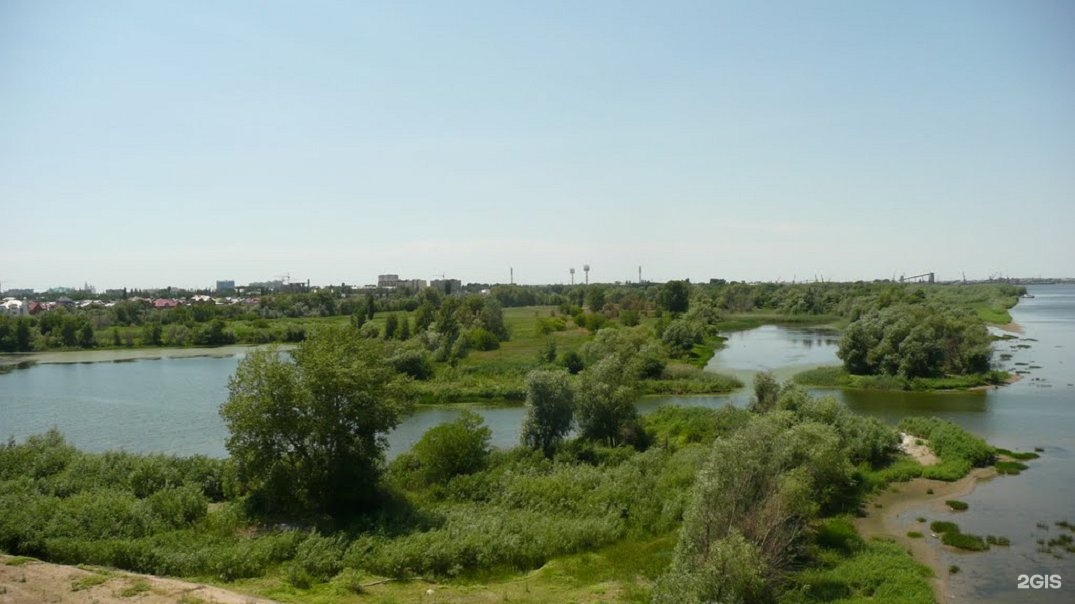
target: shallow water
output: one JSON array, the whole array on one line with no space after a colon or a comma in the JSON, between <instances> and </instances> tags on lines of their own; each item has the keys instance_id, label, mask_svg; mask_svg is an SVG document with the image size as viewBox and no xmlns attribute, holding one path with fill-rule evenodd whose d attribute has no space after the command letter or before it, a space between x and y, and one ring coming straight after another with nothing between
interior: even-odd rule
<instances>
[{"instance_id":1,"label":"shallow water","mask_svg":"<svg viewBox=\"0 0 1075 604\"><path fill-rule=\"evenodd\" d=\"M1075 346L1075 286L1041 286L1030 288L1036 297L1022 301L1011 314L1026 331L1020 339L997 342L998 352L1013 354L1003 366L1031 372L1021 382L995 390L951 393L829 392L855 410L893 424L906 415L933 415L954 421L1001 447L1020 450L1044 447L1043 457L1018 477L1000 477L981 486L966 499L971 509L962 513L911 510L906 517L954 518L966 532L1007 536L1013 545L978 554L941 553L946 565L956 564L963 570L949 580L955 602L1075 602L1075 553L1059 559L1037 551L1036 539L1060 534L1053 522L1064 519L1075 522ZM204 357L66 364L42 364L0 375L0 436L20 439L56 426L75 446L92 451L121 448L132 451L223 456L226 431L216 411L227 395L227 383L244 351L229 350L234 356L219 358ZM746 382L758 370L772 370L782 379L809 367L837 363L838 334L823 330L766 326L730 335L727 346L713 357L709 369L738 376ZM514 446L523 414L522 407L473 405L420 408L389 435L390 457L409 448L428 428L456 417L464 407L480 413L491 429L496 447ZM726 396L652 397L638 403L644 413L668 404L709 406L745 405L750 393L746 389ZM1060 590L1018 590L1015 585L1019 574L1060 574L1066 581ZM1038 521L1049 525L1047 532L1036 527Z\"/></svg>"}]
</instances>

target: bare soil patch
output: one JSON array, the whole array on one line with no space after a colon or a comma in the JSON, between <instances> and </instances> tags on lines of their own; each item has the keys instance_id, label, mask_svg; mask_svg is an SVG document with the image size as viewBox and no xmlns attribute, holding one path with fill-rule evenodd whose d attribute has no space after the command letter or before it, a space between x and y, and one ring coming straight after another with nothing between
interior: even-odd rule
<instances>
[{"instance_id":1,"label":"bare soil patch","mask_svg":"<svg viewBox=\"0 0 1075 604\"><path fill-rule=\"evenodd\" d=\"M131 573L96 567L77 567L47 563L4 555L0 555L0 604L52 604L56 603L87 604L95 603L106 604L129 603L149 604L273 604L272 601L211 586L174 579Z\"/></svg>"}]
</instances>

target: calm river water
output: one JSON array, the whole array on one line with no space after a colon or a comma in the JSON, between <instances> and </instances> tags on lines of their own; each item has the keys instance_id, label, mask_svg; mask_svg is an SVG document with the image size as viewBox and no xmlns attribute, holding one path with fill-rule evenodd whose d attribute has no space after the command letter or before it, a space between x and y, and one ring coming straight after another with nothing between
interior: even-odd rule
<instances>
[{"instance_id":1,"label":"calm river water","mask_svg":"<svg viewBox=\"0 0 1075 604\"><path fill-rule=\"evenodd\" d=\"M850 391L831 391L850 408L894 424L905 415L933 415L958 423L998 446L1021 450L1044 447L1044 455L1020 476L998 478L983 484L965 498L971 509L958 515L934 509L915 509L905 514L908 527L919 514L934 519L952 516L966 532L1008 536L1013 545L976 554L941 553L946 565L957 564L963 570L949 581L956 602L1075 602L1075 554L1059 558L1038 551L1037 540L1058 536L1057 520L1075 520L1075 286L1038 286L1029 288L1035 298L1023 300L1011 313L1026 332L1018 339L997 342L997 352L1012 356L1000 362L1005 368L1029 371L1022 381L1000 389L966 393L881 393ZM216 410L227 394L227 382L242 353L231 356L104 362L42 364L0 375L0 436L20 439L56 426L74 444L86 450L126 449L132 451L223 456L226 432ZM820 330L767 326L732 334L725 348L709 363L712 370L736 375L748 383L752 373L769 368L783 379L806 368L836 363L837 334ZM428 428L456 417L462 407L422 407L389 435L390 457L409 448ZM466 405L486 418L496 446L507 447L516 444L523 411L519 406ZM750 394L745 390L725 396L647 398L638 405L644 413L666 404L710 406L746 404ZM1064 585L1060 590L1017 590L1017 576L1023 574L1061 574ZM109 352L81 354L80 361L109 360Z\"/></svg>"}]
</instances>

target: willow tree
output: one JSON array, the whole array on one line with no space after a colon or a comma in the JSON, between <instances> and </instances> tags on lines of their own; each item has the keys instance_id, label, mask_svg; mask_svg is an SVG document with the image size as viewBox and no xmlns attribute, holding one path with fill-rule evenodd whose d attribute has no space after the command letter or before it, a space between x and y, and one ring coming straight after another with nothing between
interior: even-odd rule
<instances>
[{"instance_id":1,"label":"willow tree","mask_svg":"<svg viewBox=\"0 0 1075 604\"><path fill-rule=\"evenodd\" d=\"M387 446L386 433L396 426L410 406L409 379L394 370L380 342L359 337L352 329L326 329L301 343L288 355L275 349L258 350L246 355L229 381L229 398L219 409L230 433L226 445L237 466L240 480L253 495L253 500L262 511L275 514L344 514L361 509L374 500Z\"/></svg>"}]
</instances>

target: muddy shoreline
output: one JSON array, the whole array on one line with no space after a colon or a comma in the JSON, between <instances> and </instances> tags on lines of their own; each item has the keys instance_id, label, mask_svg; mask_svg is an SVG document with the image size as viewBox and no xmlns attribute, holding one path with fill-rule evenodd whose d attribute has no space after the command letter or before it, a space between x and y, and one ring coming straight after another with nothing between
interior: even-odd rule
<instances>
[{"instance_id":1,"label":"muddy shoreline","mask_svg":"<svg viewBox=\"0 0 1075 604\"><path fill-rule=\"evenodd\" d=\"M855 527L863 538L884 537L893 539L911 553L915 560L931 568L934 574L931 584L936 601L943 604L952 601L948 583L949 571L944 565L939 552L948 546L942 545L939 539L930 535L928 523L918 523L912 518L910 528L907 520L901 516L913 508L926 518L935 519L948 511L945 500L962 497L972 493L979 483L990 480L998 475L993 467L975 469L959 481L947 482L922 478L917 478L905 483L895 483L867 503L867 515L854 520ZM916 530L924 534L924 538L912 538L907 536L907 530Z\"/></svg>"}]
</instances>

